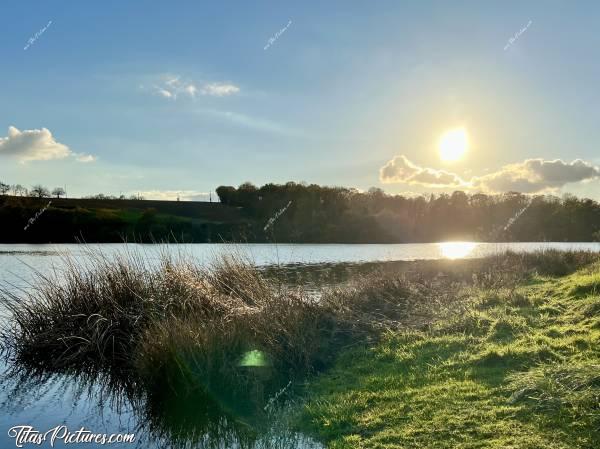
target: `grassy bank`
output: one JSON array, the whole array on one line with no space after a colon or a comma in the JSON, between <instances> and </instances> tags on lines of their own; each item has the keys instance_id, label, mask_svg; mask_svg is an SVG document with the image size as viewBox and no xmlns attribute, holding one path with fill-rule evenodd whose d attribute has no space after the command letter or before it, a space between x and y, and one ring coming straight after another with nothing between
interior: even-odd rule
<instances>
[{"instance_id":1,"label":"grassy bank","mask_svg":"<svg viewBox=\"0 0 600 449\"><path fill-rule=\"evenodd\" d=\"M310 398L305 410L303 426L335 448L594 448L600 447L600 266L596 264L570 275L557 277L535 275L522 280L515 285L490 288L469 287L465 305L462 310L419 331L388 332L379 343L345 352L338 360L335 367L309 384Z\"/></svg>"}]
</instances>

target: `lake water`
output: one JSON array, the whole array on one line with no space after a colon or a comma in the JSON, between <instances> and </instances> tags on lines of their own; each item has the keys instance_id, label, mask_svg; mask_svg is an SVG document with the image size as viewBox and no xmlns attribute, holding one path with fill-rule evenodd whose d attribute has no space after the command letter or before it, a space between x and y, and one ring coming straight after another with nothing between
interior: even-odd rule
<instances>
[{"instance_id":1,"label":"lake water","mask_svg":"<svg viewBox=\"0 0 600 449\"><path fill-rule=\"evenodd\" d=\"M148 245L89 245L85 247L77 245L0 245L0 283L6 288L11 289L26 285L35 270L46 274L54 269L60 272L64 254L70 254L83 264L89 257L86 251L100 248L108 257L124 250L143 253L150 261L158 259L161 251L178 252L194 258L201 264L208 264L218 255L234 253L243 255L259 266L266 268L275 265L282 266L289 271L300 270L319 273L325 267L361 264L365 263L447 258L451 259L484 257L506 251L529 252L548 249L600 251L600 243L491 243L451 242L451 243L372 245L314 245L310 244L278 245L251 244L245 245L207 244L158 246ZM100 382L62 375L49 378L31 377L20 378L9 374L11 366L1 363L0 371L0 448L15 447L15 439L7 434L13 426L31 426L43 432L63 424L72 432L84 427L96 433L114 434L119 433L136 434L136 443L107 444L99 447L130 447L161 448L174 444L159 431L171 417L140 411L125 399L113 394ZM239 437L240 427L220 420L218 426L220 432L207 431L205 439L180 438L174 446L181 447L209 447L240 447L320 448L319 444L304 436L277 430L273 433L267 430L257 437L249 440ZM77 443L65 445L74 448L97 447L93 444ZM51 447L46 441L43 445L26 444L22 447ZM54 447L65 447L64 442L59 439Z\"/></svg>"},{"instance_id":2,"label":"lake water","mask_svg":"<svg viewBox=\"0 0 600 449\"><path fill-rule=\"evenodd\" d=\"M161 245L119 244L98 244L86 245L64 244L58 245L0 244L0 282L8 282L22 285L24 280L30 280L32 271L36 270L45 273L62 265L62 255L69 254L82 262L88 259L87 252L98 249L108 256L126 251L143 253L149 261L157 260L161 252L166 251L192 257L200 264L207 264L220 255L233 253L244 256L258 266L317 266L325 264L358 264L370 262L377 262L469 258L479 258L511 250L517 252L530 252L547 249L600 251L600 243L527 242L509 243L446 242L442 243L401 244L200 244Z\"/></svg>"}]
</instances>

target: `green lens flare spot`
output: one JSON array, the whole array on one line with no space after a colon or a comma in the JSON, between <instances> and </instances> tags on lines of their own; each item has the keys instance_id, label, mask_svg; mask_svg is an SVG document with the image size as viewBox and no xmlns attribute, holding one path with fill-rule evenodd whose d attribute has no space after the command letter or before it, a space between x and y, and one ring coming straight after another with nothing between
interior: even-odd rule
<instances>
[{"instance_id":1,"label":"green lens flare spot","mask_svg":"<svg viewBox=\"0 0 600 449\"><path fill-rule=\"evenodd\" d=\"M259 350L253 350L246 352L242 357L239 366L244 367L259 367L270 366L270 363L266 354Z\"/></svg>"}]
</instances>

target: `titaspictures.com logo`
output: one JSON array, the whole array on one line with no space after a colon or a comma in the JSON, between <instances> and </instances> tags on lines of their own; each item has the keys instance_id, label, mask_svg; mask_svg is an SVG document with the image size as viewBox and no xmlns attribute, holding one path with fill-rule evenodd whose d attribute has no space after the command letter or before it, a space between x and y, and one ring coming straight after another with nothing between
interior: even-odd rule
<instances>
[{"instance_id":1,"label":"titaspictures.com logo","mask_svg":"<svg viewBox=\"0 0 600 449\"><path fill-rule=\"evenodd\" d=\"M75 444L88 443L104 445L118 443L134 443L135 439L135 434L113 434L95 433L82 427L79 430L71 432L65 425L60 425L43 432L36 430L33 426L23 425L11 427L8 431L8 436L15 439L15 447L22 448L30 444L39 446L47 442L52 448L59 440L65 444Z\"/></svg>"}]
</instances>

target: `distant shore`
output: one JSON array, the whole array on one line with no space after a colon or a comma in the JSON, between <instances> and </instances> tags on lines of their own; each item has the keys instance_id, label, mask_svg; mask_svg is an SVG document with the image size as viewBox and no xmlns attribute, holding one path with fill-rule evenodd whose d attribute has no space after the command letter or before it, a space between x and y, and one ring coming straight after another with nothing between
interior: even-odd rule
<instances>
[{"instance_id":1,"label":"distant shore","mask_svg":"<svg viewBox=\"0 0 600 449\"><path fill-rule=\"evenodd\" d=\"M91 198L51 198L40 193L40 197L0 195L0 221L4 230L0 235L0 243L111 243L134 242L147 243L164 242L197 243L233 242L240 243L424 243L449 241L510 242L600 242L600 205L592 200L573 197L529 196L514 192L498 195L468 194L464 192L416 197L388 195L377 189L361 192L352 189L288 183L284 185L269 184L259 187L246 183L239 187L221 186L216 189L220 202L173 201L115 198L101 195Z\"/></svg>"}]
</instances>

